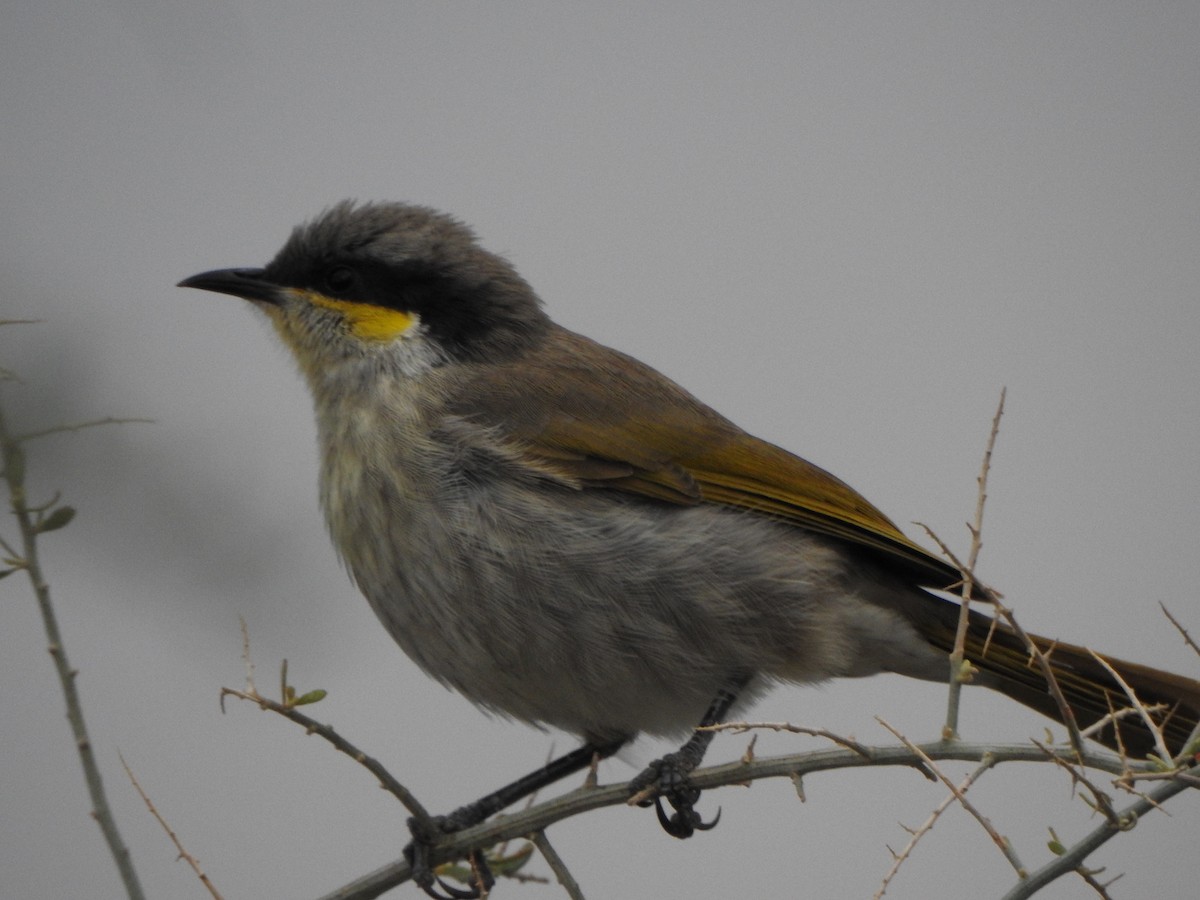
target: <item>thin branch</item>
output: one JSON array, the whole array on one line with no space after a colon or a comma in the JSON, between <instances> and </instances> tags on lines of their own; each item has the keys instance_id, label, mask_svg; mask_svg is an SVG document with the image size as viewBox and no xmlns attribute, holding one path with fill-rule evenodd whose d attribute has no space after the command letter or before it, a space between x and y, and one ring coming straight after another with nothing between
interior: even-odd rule
<instances>
[{"instance_id":1,"label":"thin branch","mask_svg":"<svg viewBox=\"0 0 1200 900\"><path fill-rule=\"evenodd\" d=\"M695 788L706 790L769 778L788 778L795 784L805 775L825 771L862 768L868 766L900 766L924 769L928 760L990 761L993 766L1006 762L1046 762L1044 750L1030 744L1003 745L938 741L914 746L864 746L864 753L838 748L774 757L760 757L749 763L737 761L696 770L688 778ZM626 804L629 794L627 781L593 788L582 787L511 815L499 816L477 826L444 836L431 851L432 863L459 858L470 852L545 829L554 823L595 809ZM365 875L324 896L320 900L372 900L412 877L408 861L400 859ZM1081 764L1119 776L1126 771L1127 762L1107 751L1085 749ZM1051 754L1074 760L1074 751L1066 747L1059 752L1051 748ZM1133 763L1136 772L1153 771L1149 764Z\"/></svg>"},{"instance_id":2,"label":"thin branch","mask_svg":"<svg viewBox=\"0 0 1200 900\"><path fill-rule=\"evenodd\" d=\"M1200 648L1180 622L1174 617L1165 604L1160 601L1160 607L1169 620L1179 632L1187 645L1198 655L1200 655Z\"/></svg>"},{"instance_id":3,"label":"thin branch","mask_svg":"<svg viewBox=\"0 0 1200 900\"><path fill-rule=\"evenodd\" d=\"M3 476L8 486L11 508L18 524L22 541L20 566L27 574L37 601L48 643L48 648L58 675L67 710L67 716L73 735L93 807L93 815L99 825L118 870L127 894L131 900L143 900L144 894L128 849L121 836L106 796L100 771L85 723L82 706L75 683L77 672L70 665L47 583L40 561L37 543L38 525L36 517L27 503L24 480L25 458L20 442L9 433L3 412L0 408L0 454L3 460Z\"/></svg>"},{"instance_id":4,"label":"thin branch","mask_svg":"<svg viewBox=\"0 0 1200 900\"><path fill-rule=\"evenodd\" d=\"M977 478L978 489L974 521L970 529L972 536L971 547L967 563L967 574L972 578L982 546L982 525L987 496L987 483L990 472L991 462L1005 405L1006 395L1006 388L1002 388L996 411L993 418L979 476Z\"/></svg>"},{"instance_id":5,"label":"thin branch","mask_svg":"<svg viewBox=\"0 0 1200 900\"><path fill-rule=\"evenodd\" d=\"M969 673L965 647L969 624L970 604L973 597L975 584L975 571L982 546L983 519L987 496L987 484L993 454L1006 399L1006 389L1002 388L996 412L993 418L977 482L977 494L974 521L968 528L971 538L967 564L960 567L962 601L960 606L954 644L950 657L950 672L946 719L942 735L948 739L957 737L962 685L967 680Z\"/></svg>"},{"instance_id":6,"label":"thin branch","mask_svg":"<svg viewBox=\"0 0 1200 900\"><path fill-rule=\"evenodd\" d=\"M910 856L923 836L932 830L937 821L947 808L956 801L958 795L965 794L972 784L985 772L992 768L992 762L986 759L974 770L934 808L929 817L916 829L905 829L911 836L909 841L899 854L893 853L894 859L892 865L884 877L879 889L873 896L873 900L880 900L903 864Z\"/></svg>"},{"instance_id":7,"label":"thin branch","mask_svg":"<svg viewBox=\"0 0 1200 900\"><path fill-rule=\"evenodd\" d=\"M1044 866L1020 881L1007 893L1003 896L1002 900L1026 900L1044 887L1063 875L1078 870L1089 855L1117 834L1134 826L1141 817L1161 805L1165 800L1191 787L1190 781L1176 777L1119 811L1120 826L1115 826L1107 820L1073 846ZM1200 765L1182 773L1193 778L1200 776Z\"/></svg>"},{"instance_id":8,"label":"thin branch","mask_svg":"<svg viewBox=\"0 0 1200 900\"><path fill-rule=\"evenodd\" d=\"M1138 711L1131 707L1121 707L1096 720L1086 727L1080 730L1080 736L1090 739L1110 725L1114 725L1119 721L1134 715L1139 715ZM1169 707L1164 703L1148 705L1147 710L1153 713L1164 711Z\"/></svg>"},{"instance_id":9,"label":"thin branch","mask_svg":"<svg viewBox=\"0 0 1200 900\"><path fill-rule=\"evenodd\" d=\"M728 732L739 734L754 730L765 730L820 737L867 757L867 748L857 741L826 730L794 725L786 722L750 722L742 721L715 724L710 726L698 726L695 731Z\"/></svg>"},{"instance_id":10,"label":"thin branch","mask_svg":"<svg viewBox=\"0 0 1200 900\"><path fill-rule=\"evenodd\" d=\"M926 754L905 736L880 717L876 717L877 721L907 747L920 757L926 765L950 791L961 807L976 820L1002 852L1019 876L1024 876L1026 871L1009 840L997 832L990 822L965 796L957 787L936 765Z\"/></svg>"},{"instance_id":11,"label":"thin branch","mask_svg":"<svg viewBox=\"0 0 1200 900\"><path fill-rule=\"evenodd\" d=\"M1065 697L1054 671L1048 654L1042 651L1019 624L1011 610L997 601L995 605L997 615L1005 621L1025 646L1027 651L1037 664L1046 682L1047 688L1058 708L1061 720L1068 733L1068 741L1077 754L1081 754L1084 749L1083 740L1074 711Z\"/></svg>"},{"instance_id":12,"label":"thin branch","mask_svg":"<svg viewBox=\"0 0 1200 900\"><path fill-rule=\"evenodd\" d=\"M950 663L951 671L944 735L948 740L956 736L962 682L966 679L965 641L969 616L969 600L976 591L996 609L994 618L1004 618L1024 644L1045 678L1049 692L1055 701L1072 747L1082 753L1083 744L1076 718L1059 685L1049 659L1018 624L1012 614L1001 602L1003 595L978 580L973 571L982 545L981 537L983 512L986 500L986 486L999 425L1004 409L1006 390L1002 389L977 483L978 488L975 522L967 527L973 537L967 562L960 561L943 541L926 525L918 523L940 547L961 574L962 601Z\"/></svg>"},{"instance_id":13,"label":"thin branch","mask_svg":"<svg viewBox=\"0 0 1200 900\"><path fill-rule=\"evenodd\" d=\"M1062 723L1067 729L1069 742L1077 752L1083 752L1083 741L1076 718L1059 685L1048 656L1033 641L1016 620L1011 610L1003 605L1001 594L972 576L974 587L994 607L993 629L997 619L1002 618L1022 642L1030 656L1037 664L1047 684L1047 688L1059 710ZM942 551L961 572L966 567L927 525L918 523L939 546Z\"/></svg>"},{"instance_id":14,"label":"thin branch","mask_svg":"<svg viewBox=\"0 0 1200 900\"><path fill-rule=\"evenodd\" d=\"M247 623L243 617L239 615L239 622L242 638L242 655L246 670L246 686L245 690L249 693L257 695L257 691L254 678L255 667L253 663L250 651L250 641Z\"/></svg>"},{"instance_id":15,"label":"thin branch","mask_svg":"<svg viewBox=\"0 0 1200 900\"><path fill-rule=\"evenodd\" d=\"M122 755L118 753L121 764L136 791L143 800L150 812L158 822L177 849L180 858L186 861L214 900L222 900L222 896L217 890L199 864L199 860L187 851L173 830L157 809L138 781Z\"/></svg>"},{"instance_id":16,"label":"thin branch","mask_svg":"<svg viewBox=\"0 0 1200 900\"><path fill-rule=\"evenodd\" d=\"M530 834L529 838L546 860L558 881L572 900L585 900L581 888L557 852L550 843L543 829Z\"/></svg>"},{"instance_id":17,"label":"thin branch","mask_svg":"<svg viewBox=\"0 0 1200 900\"><path fill-rule=\"evenodd\" d=\"M1098 811L1112 824L1119 824L1119 817L1112 803L1112 798L1091 781L1084 773L1082 768L1070 761L1049 753L1049 747L1036 740L1033 743L1048 753L1048 758L1069 773L1073 785L1082 784L1091 794L1093 799L1089 806Z\"/></svg>"},{"instance_id":18,"label":"thin branch","mask_svg":"<svg viewBox=\"0 0 1200 900\"><path fill-rule=\"evenodd\" d=\"M1083 867L1074 870L1087 885L1093 889L1101 900L1112 900L1111 895L1107 891L1108 886L1122 877L1121 873L1111 879L1108 883L1102 884L1094 877L1096 873Z\"/></svg>"},{"instance_id":19,"label":"thin branch","mask_svg":"<svg viewBox=\"0 0 1200 900\"><path fill-rule=\"evenodd\" d=\"M1094 659L1102 665L1123 689L1131 703L1137 710L1147 728L1154 735L1156 749L1164 764L1169 764L1174 757L1167 748L1162 730L1138 697L1133 689L1115 669L1099 654L1089 648L1088 651Z\"/></svg>"},{"instance_id":20,"label":"thin branch","mask_svg":"<svg viewBox=\"0 0 1200 900\"><path fill-rule=\"evenodd\" d=\"M301 713L295 708L263 696L253 689L243 691L222 687L220 693L221 699L231 696L257 704L260 708L274 712L303 727L307 733L316 734L371 772L379 781L381 786L399 800L411 814L432 832L437 830L430 814L411 792L392 776L382 764L362 751L335 731L331 726L323 724Z\"/></svg>"},{"instance_id":21,"label":"thin branch","mask_svg":"<svg viewBox=\"0 0 1200 900\"><path fill-rule=\"evenodd\" d=\"M258 692L254 680L255 667L251 657L249 632L244 617L238 616L242 638L242 655L246 670L246 687L243 691L227 688L220 688L220 705L223 713L225 696L231 696L257 704L262 709L272 711L300 725L310 734L315 733L363 766L379 779L381 787L393 794L424 827L431 831L437 831L432 817L412 793L390 774L384 766L337 733L331 726L320 723L298 711L291 701L285 659L281 667L281 696L284 702L276 702Z\"/></svg>"},{"instance_id":22,"label":"thin branch","mask_svg":"<svg viewBox=\"0 0 1200 900\"><path fill-rule=\"evenodd\" d=\"M21 443L27 442L55 434L75 432L90 428L108 425L139 424L155 424L155 419L135 417L107 417L78 423L59 425L16 436L14 440Z\"/></svg>"}]
</instances>

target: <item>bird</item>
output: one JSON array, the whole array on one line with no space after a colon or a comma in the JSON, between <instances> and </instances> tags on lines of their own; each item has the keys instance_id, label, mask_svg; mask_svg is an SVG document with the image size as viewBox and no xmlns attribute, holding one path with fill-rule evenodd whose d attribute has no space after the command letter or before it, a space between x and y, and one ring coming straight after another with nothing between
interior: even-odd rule
<instances>
[{"instance_id":1,"label":"bird","mask_svg":"<svg viewBox=\"0 0 1200 900\"><path fill-rule=\"evenodd\" d=\"M293 356L313 398L320 453L319 495L331 538L349 573L392 638L425 672L489 712L579 735L581 747L527 777L437 820L438 833L468 827L541 786L615 752L639 734L686 737L680 749L657 760L631 782L630 789L651 796L665 830L680 838L712 826L694 810L699 794L687 781L712 736L693 727L717 723L779 682L810 683L889 672L929 681L947 681L961 606L940 592L962 581L960 570L907 537L885 514L831 473L750 434L648 365L556 324L533 289L506 259L484 248L472 228L448 214L417 204L345 200L296 228L266 267L206 270L179 285L243 298L266 315ZM1128 702L1122 688L1089 650L1032 634L1031 643L1046 654L1061 694L1080 723L1109 720L1096 737L1132 756L1154 750L1156 737L1139 716L1110 717ZM965 646L973 680L1061 722L1065 713L1020 635L976 606L969 610ZM1163 705L1161 728L1173 754L1185 744L1200 718L1200 682L1111 657L1107 661L1145 703ZM414 879L435 897L429 851L438 838L411 825Z\"/></svg>"}]
</instances>

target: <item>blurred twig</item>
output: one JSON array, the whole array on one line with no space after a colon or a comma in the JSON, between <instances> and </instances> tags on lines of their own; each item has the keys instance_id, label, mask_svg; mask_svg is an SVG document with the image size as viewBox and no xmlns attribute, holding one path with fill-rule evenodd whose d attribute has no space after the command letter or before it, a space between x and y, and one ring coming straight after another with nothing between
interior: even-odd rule
<instances>
[{"instance_id":1,"label":"blurred twig","mask_svg":"<svg viewBox=\"0 0 1200 900\"><path fill-rule=\"evenodd\" d=\"M129 852L120 834L105 793L102 779L85 723L82 707L75 681L78 673L70 665L45 575L40 562L37 538L39 534L67 525L73 514L71 507L61 506L51 509L54 502L37 506L29 506L25 488L25 455L21 438L11 434L0 404L0 454L3 466L3 478L7 485L10 505L21 535L21 546L19 552L5 543L9 571L24 571L28 577L40 611L51 657L58 675L67 710L67 716L76 744L93 808L92 814L98 823L116 864L127 894L131 900L143 900L144 894Z\"/></svg>"},{"instance_id":2,"label":"blurred twig","mask_svg":"<svg viewBox=\"0 0 1200 900\"><path fill-rule=\"evenodd\" d=\"M157 809L136 778L123 756L118 754L122 765L133 786L146 805L149 811L161 826L177 849L180 858L187 862L214 900L223 900L222 896L202 869L197 858L187 851L171 827Z\"/></svg>"},{"instance_id":3,"label":"blurred twig","mask_svg":"<svg viewBox=\"0 0 1200 900\"><path fill-rule=\"evenodd\" d=\"M99 426L114 424L154 424L155 420L147 418L127 417L106 417L104 418L77 423L59 425L20 435L14 439L19 442L25 442L60 433L68 433Z\"/></svg>"},{"instance_id":4,"label":"blurred twig","mask_svg":"<svg viewBox=\"0 0 1200 900\"><path fill-rule=\"evenodd\" d=\"M550 843L544 831L540 830L530 835L531 842L535 845L547 862L551 869L571 900L584 900L584 896L579 885L557 852Z\"/></svg>"},{"instance_id":5,"label":"blurred twig","mask_svg":"<svg viewBox=\"0 0 1200 900\"><path fill-rule=\"evenodd\" d=\"M1160 600L1160 607L1168 619L1179 632L1187 645L1196 653L1200 656L1200 647L1192 638L1189 633L1164 604Z\"/></svg>"}]
</instances>

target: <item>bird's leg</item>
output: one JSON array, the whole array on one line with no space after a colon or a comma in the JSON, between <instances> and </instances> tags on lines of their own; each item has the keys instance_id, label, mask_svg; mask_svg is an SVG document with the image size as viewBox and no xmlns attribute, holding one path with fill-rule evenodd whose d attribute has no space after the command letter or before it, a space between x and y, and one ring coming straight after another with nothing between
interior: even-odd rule
<instances>
[{"instance_id":1,"label":"bird's leg","mask_svg":"<svg viewBox=\"0 0 1200 900\"><path fill-rule=\"evenodd\" d=\"M630 783L631 795L647 792L648 787L654 794L638 803L643 806L654 804L660 824L668 834L681 839L691 837L697 830L704 831L715 827L720 818L720 808L712 821L705 823L694 807L700 796L700 791L691 785L688 776L701 762L706 751L714 736L714 732L696 730L680 749L654 761ZM749 676L741 675L731 679L728 685L717 694L697 727L702 728L721 722L749 680ZM674 810L668 817L661 803L664 797Z\"/></svg>"},{"instance_id":2,"label":"bird's leg","mask_svg":"<svg viewBox=\"0 0 1200 900\"><path fill-rule=\"evenodd\" d=\"M604 743L587 743L570 753L551 761L545 766L489 794L446 815L433 817L431 824L410 817L408 824L412 839L403 851L411 866L413 879L427 894L440 900L465 900L482 896L476 886L466 891L449 885L434 876L431 864L431 850L441 837L476 825L515 802L567 776L590 766L596 757L605 758L616 752L629 738L621 738ZM492 880L482 853L473 852L470 859L485 890L490 889ZM446 894L439 894L435 882Z\"/></svg>"}]
</instances>

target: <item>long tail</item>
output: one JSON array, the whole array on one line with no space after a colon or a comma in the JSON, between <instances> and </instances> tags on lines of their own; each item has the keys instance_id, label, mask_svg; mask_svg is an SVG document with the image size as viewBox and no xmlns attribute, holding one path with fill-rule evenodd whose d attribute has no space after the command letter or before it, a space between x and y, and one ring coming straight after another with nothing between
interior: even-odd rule
<instances>
[{"instance_id":1,"label":"long tail","mask_svg":"<svg viewBox=\"0 0 1200 900\"><path fill-rule=\"evenodd\" d=\"M972 608L966 645L966 657L981 670L980 682L1061 723L1064 715L1050 692L1040 666L1031 657L1022 640L1007 626ZM1049 659L1053 676L1081 729L1131 705L1125 690L1087 649L1031 634L1030 638ZM1116 671L1146 707L1160 707L1151 717L1158 723L1171 754L1179 753L1200 721L1200 682L1136 663L1105 656L1105 661ZM1155 736L1137 712L1122 715L1115 726L1110 723L1093 736L1097 741L1138 759L1156 748ZM948 652L952 649L959 608L956 604L927 595L914 622L931 644Z\"/></svg>"}]
</instances>

